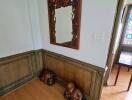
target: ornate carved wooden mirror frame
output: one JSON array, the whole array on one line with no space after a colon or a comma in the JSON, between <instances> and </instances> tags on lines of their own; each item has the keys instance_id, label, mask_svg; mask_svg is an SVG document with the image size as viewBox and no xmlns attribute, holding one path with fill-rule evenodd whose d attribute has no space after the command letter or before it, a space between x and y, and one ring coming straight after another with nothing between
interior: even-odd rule
<instances>
[{"instance_id":1,"label":"ornate carved wooden mirror frame","mask_svg":"<svg viewBox=\"0 0 132 100\"><path fill-rule=\"evenodd\" d=\"M75 49L79 49L80 35L80 31L81 15L81 10L82 0L48 0L48 9L49 21L49 25L50 43L53 44L54 44L62 46L71 48ZM57 43L56 40L56 35L55 37L56 32L55 27L56 29L56 22L55 13L55 9L58 9L62 7L69 7L67 6L72 6L72 20L71 18L72 24L72 40L67 42L61 43Z\"/></svg>"}]
</instances>

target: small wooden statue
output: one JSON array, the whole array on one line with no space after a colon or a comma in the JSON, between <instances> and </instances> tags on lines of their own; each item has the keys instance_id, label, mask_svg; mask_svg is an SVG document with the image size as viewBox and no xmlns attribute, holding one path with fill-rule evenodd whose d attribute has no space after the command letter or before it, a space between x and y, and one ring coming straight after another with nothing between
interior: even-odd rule
<instances>
[{"instance_id":1,"label":"small wooden statue","mask_svg":"<svg viewBox=\"0 0 132 100\"><path fill-rule=\"evenodd\" d=\"M75 89L72 95L72 100L82 100L83 96L80 90L79 89Z\"/></svg>"},{"instance_id":2,"label":"small wooden statue","mask_svg":"<svg viewBox=\"0 0 132 100\"><path fill-rule=\"evenodd\" d=\"M55 82L55 73L54 73L51 71L47 69L43 70L43 72L41 76L40 75L40 80L45 83L49 85L53 85Z\"/></svg>"},{"instance_id":3,"label":"small wooden statue","mask_svg":"<svg viewBox=\"0 0 132 100\"><path fill-rule=\"evenodd\" d=\"M66 90L64 92L64 98L67 100L82 100L83 96L80 90L76 88L74 83L73 82L69 82L66 87Z\"/></svg>"},{"instance_id":4,"label":"small wooden statue","mask_svg":"<svg viewBox=\"0 0 132 100\"><path fill-rule=\"evenodd\" d=\"M67 85L66 89L71 95L74 91L75 89L75 84L73 82L69 82Z\"/></svg>"},{"instance_id":5,"label":"small wooden statue","mask_svg":"<svg viewBox=\"0 0 132 100\"><path fill-rule=\"evenodd\" d=\"M71 97L75 89L75 84L73 82L69 82L66 86L66 90L64 92L64 98L67 100L72 100L72 97Z\"/></svg>"}]
</instances>

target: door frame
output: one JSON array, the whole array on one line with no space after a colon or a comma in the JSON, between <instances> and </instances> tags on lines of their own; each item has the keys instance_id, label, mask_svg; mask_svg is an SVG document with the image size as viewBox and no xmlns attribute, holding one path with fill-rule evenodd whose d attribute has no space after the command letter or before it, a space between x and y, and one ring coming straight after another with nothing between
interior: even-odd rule
<instances>
[{"instance_id":1,"label":"door frame","mask_svg":"<svg viewBox=\"0 0 132 100\"><path fill-rule=\"evenodd\" d=\"M123 8L125 0L118 0L117 3L118 1L117 5L115 15L113 29L112 33L111 40L109 48L108 56L106 64L106 70L104 78L104 85L107 86L108 85L108 81L111 73L112 68L114 63L115 57L117 53L115 55L113 55L113 51L115 43L117 33L119 24L121 19L121 16L123 12ZM118 52L119 49L117 49L116 52ZM119 44L121 42L121 38L120 40Z\"/></svg>"}]
</instances>

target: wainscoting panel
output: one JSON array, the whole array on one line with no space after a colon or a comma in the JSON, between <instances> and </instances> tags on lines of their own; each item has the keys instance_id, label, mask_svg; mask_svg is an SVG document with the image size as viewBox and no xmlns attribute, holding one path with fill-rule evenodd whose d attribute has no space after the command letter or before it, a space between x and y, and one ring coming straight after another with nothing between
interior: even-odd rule
<instances>
[{"instance_id":1,"label":"wainscoting panel","mask_svg":"<svg viewBox=\"0 0 132 100\"><path fill-rule=\"evenodd\" d=\"M30 80L31 80L36 73L35 72L36 67L35 64L36 66L35 59L35 53L31 51L31 52L24 53L15 55L13 56L2 58L0 60L0 95L2 95L12 90Z\"/></svg>"},{"instance_id":2,"label":"wainscoting panel","mask_svg":"<svg viewBox=\"0 0 132 100\"><path fill-rule=\"evenodd\" d=\"M55 72L60 80L58 82L62 85L66 80L66 82L71 81L75 82L76 84L83 92L89 99L87 100L99 100L100 98L102 87L104 71L105 70L96 66L85 63L65 56L48 51L44 50L34 50L36 51L31 51L24 53L19 54L8 57L2 58L0 58L0 95L6 94L7 93L12 90L13 90L30 80L40 75L41 72L43 68L47 68Z\"/></svg>"},{"instance_id":3,"label":"wainscoting panel","mask_svg":"<svg viewBox=\"0 0 132 100\"><path fill-rule=\"evenodd\" d=\"M100 68L96 66L85 63L74 59L70 58L54 53L48 51L44 51L43 54L43 59L45 63L44 64L45 68L47 68L55 72L62 80L71 81L75 82L76 84L84 93L85 94L89 97L89 100L99 100L101 92L102 83L103 81L104 69Z\"/></svg>"}]
</instances>

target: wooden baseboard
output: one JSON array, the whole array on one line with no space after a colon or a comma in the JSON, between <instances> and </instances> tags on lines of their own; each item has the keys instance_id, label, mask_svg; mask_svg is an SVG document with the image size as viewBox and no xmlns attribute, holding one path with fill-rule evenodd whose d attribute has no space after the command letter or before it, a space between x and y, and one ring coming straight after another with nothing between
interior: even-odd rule
<instances>
[{"instance_id":1,"label":"wooden baseboard","mask_svg":"<svg viewBox=\"0 0 132 100\"><path fill-rule=\"evenodd\" d=\"M23 85L34 78L33 76L27 76L25 77L24 77L16 81L11 83L12 84L8 84L7 86L1 88L0 91L0 96L4 95L14 90Z\"/></svg>"}]
</instances>

